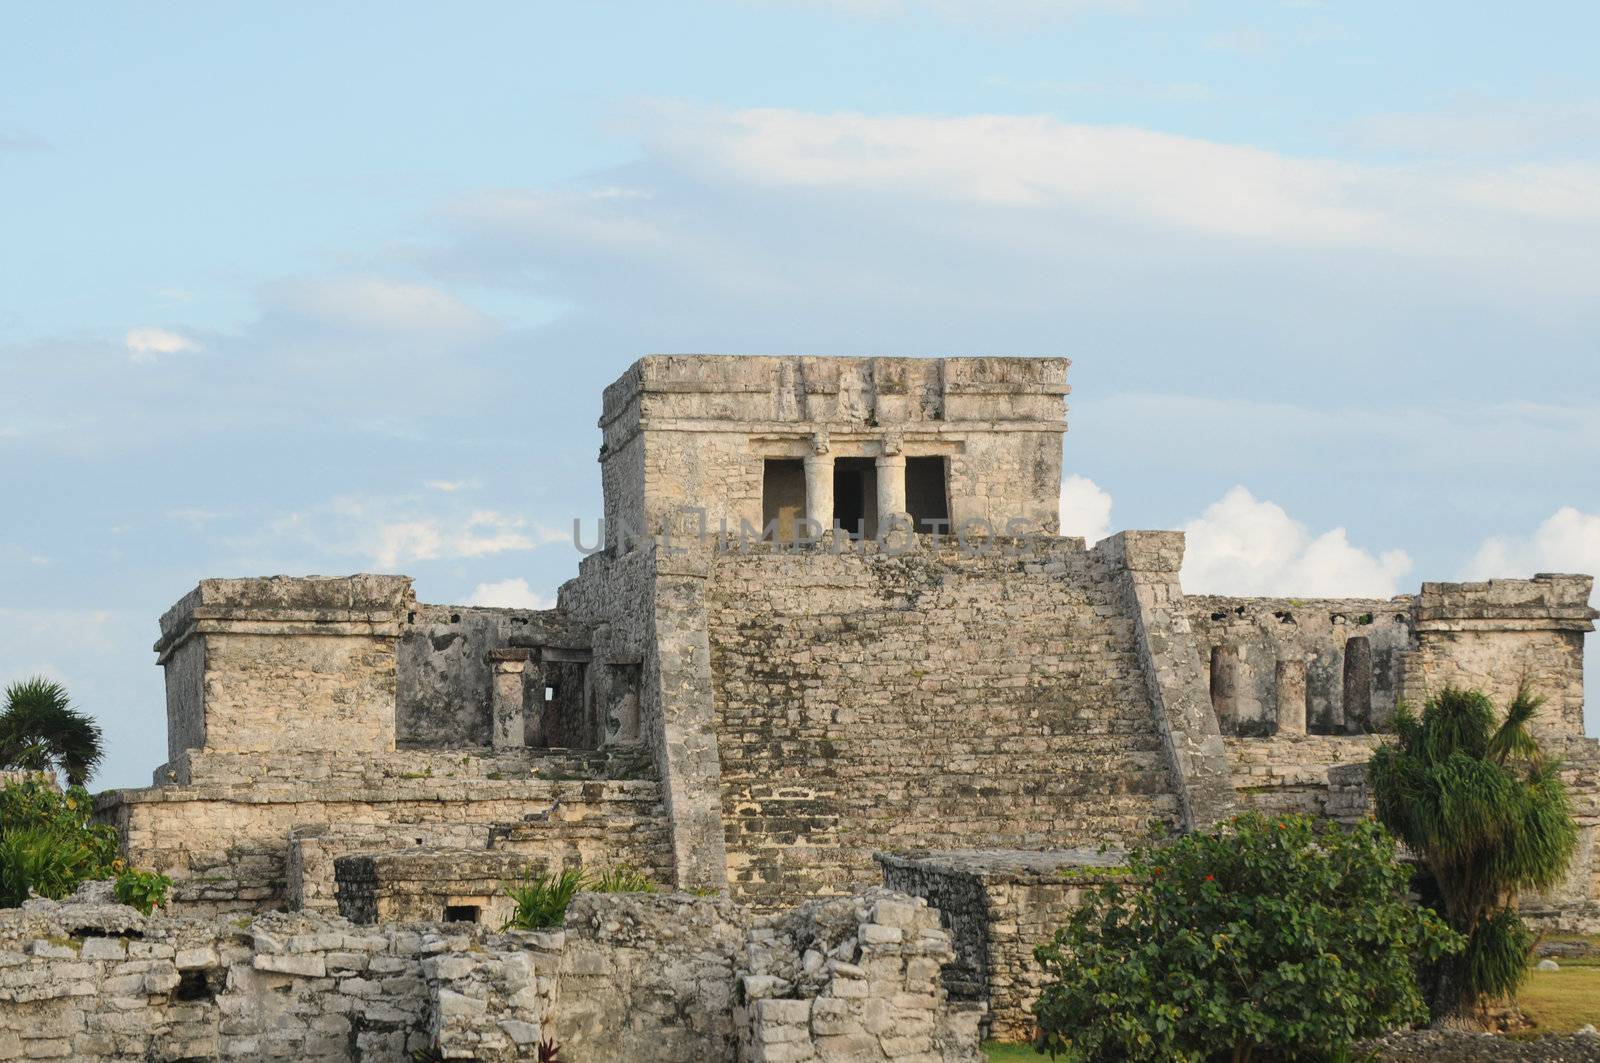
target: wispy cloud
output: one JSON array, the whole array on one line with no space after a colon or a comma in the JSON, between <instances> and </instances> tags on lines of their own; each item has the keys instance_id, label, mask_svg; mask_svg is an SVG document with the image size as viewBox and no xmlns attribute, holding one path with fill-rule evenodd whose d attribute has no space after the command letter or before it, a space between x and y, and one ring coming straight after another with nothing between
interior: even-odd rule
<instances>
[{"instance_id":1,"label":"wispy cloud","mask_svg":"<svg viewBox=\"0 0 1600 1063\"><path fill-rule=\"evenodd\" d=\"M235 544L259 552L281 557L286 544L297 544L314 557L353 557L387 571L397 571L412 563L483 558L499 554L533 550L548 544L570 541L570 534L520 515L489 509L464 510L429 502L419 497L345 496L324 505L286 514L270 521L265 534Z\"/></svg>"},{"instance_id":2,"label":"wispy cloud","mask_svg":"<svg viewBox=\"0 0 1600 1063\"><path fill-rule=\"evenodd\" d=\"M178 332L153 326L140 326L128 330L124 338L130 361L144 364L153 363L168 355L201 351L199 343Z\"/></svg>"}]
</instances>

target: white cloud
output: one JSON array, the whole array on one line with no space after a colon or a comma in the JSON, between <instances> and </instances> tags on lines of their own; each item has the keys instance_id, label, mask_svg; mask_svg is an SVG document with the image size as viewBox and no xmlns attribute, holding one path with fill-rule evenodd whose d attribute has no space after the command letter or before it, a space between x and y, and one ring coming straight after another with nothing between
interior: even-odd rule
<instances>
[{"instance_id":1,"label":"white cloud","mask_svg":"<svg viewBox=\"0 0 1600 1063\"><path fill-rule=\"evenodd\" d=\"M1187 593L1324 597L1389 597L1399 592L1399 580L1411 571L1412 561L1403 550L1391 550L1376 554L1352 545L1343 527L1315 535L1273 502L1257 499L1242 486L1236 486L1185 526L1187 545L1181 580Z\"/></svg>"},{"instance_id":2,"label":"white cloud","mask_svg":"<svg viewBox=\"0 0 1600 1063\"><path fill-rule=\"evenodd\" d=\"M1087 477L1074 474L1065 479L1061 488L1059 507L1061 534L1065 536L1082 536L1090 546L1110 533L1110 518L1113 501L1111 495Z\"/></svg>"},{"instance_id":3,"label":"white cloud","mask_svg":"<svg viewBox=\"0 0 1600 1063\"><path fill-rule=\"evenodd\" d=\"M1485 539L1463 573L1466 578L1479 579L1497 577L1527 578L1539 572L1561 572L1600 575L1600 514L1585 513L1569 505L1558 509L1528 536L1498 536Z\"/></svg>"},{"instance_id":4,"label":"white cloud","mask_svg":"<svg viewBox=\"0 0 1600 1063\"><path fill-rule=\"evenodd\" d=\"M200 347L196 342L176 332L152 326L142 326L129 329L123 339L131 361L138 363L152 363L165 355L200 351Z\"/></svg>"},{"instance_id":5,"label":"white cloud","mask_svg":"<svg viewBox=\"0 0 1600 1063\"><path fill-rule=\"evenodd\" d=\"M1569 275L1583 263L1594 273L1593 240L1555 226L1589 226L1600 219L1600 185L1592 165L1375 164L1305 156L1141 128L1068 123L1043 115L908 116L753 109L725 112L662 104L648 130L656 149L675 166L711 181L884 195L895 200L926 199L1006 211L1075 210L1100 221L1111 218L1274 246L1357 247L1397 251L1457 265L1464 260L1505 275L1527 270L1528 262L1504 257L1533 231L1540 233L1539 255L1554 274ZM607 216L606 229L633 232L649 227L646 219Z\"/></svg>"},{"instance_id":6,"label":"white cloud","mask_svg":"<svg viewBox=\"0 0 1600 1063\"><path fill-rule=\"evenodd\" d=\"M532 589L524 578L510 578L502 581L480 583L474 589L465 604L472 606L529 609L551 609L555 604L553 599Z\"/></svg>"},{"instance_id":7,"label":"white cloud","mask_svg":"<svg viewBox=\"0 0 1600 1063\"><path fill-rule=\"evenodd\" d=\"M439 480L426 481L424 485L427 489L448 493L453 493L478 486L478 481L470 479L457 481Z\"/></svg>"}]
</instances>

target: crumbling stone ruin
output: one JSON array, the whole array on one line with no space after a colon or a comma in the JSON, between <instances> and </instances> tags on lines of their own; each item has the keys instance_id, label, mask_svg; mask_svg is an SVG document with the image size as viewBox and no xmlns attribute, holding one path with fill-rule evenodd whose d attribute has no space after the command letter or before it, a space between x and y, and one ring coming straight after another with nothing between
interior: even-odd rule
<instances>
[{"instance_id":1,"label":"crumbling stone ruin","mask_svg":"<svg viewBox=\"0 0 1600 1063\"><path fill-rule=\"evenodd\" d=\"M422 604L402 575L204 580L163 617L156 650L167 677L169 754L149 788L103 794L97 811L120 828L126 858L174 877L173 914L118 937L69 925L68 908L5 917L0 995L43 1005L79 1058L129 1058L160 1029L208 1059L293 1036L296 1058L387 1059L424 1047L454 1058L531 1058L537 1029L577 1059L968 1059L979 1035L1021 1033L1037 986L1028 952L1103 868L1085 852L1130 841L1149 828L1204 829L1245 805L1347 818L1366 814L1362 767L1400 699L1418 702L1447 682L1481 687L1500 703L1524 680L1549 699L1539 736L1567 764L1584 841L1568 882L1524 906L1552 926L1600 930L1600 749L1582 734L1582 644L1593 622L1588 575L1434 584L1390 601L1189 597L1181 589L1182 533L1127 530L1093 546L1057 534L1067 360L660 356L641 359L606 390L600 422L605 531L548 611ZM678 894L579 898L562 934L497 934L507 903L498 886L520 870L640 867ZM261 1032L254 1010L274 1001L295 1018ZM130 1000L117 1023L95 996ZM405 981L370 998L373 975Z\"/></svg>"}]
</instances>

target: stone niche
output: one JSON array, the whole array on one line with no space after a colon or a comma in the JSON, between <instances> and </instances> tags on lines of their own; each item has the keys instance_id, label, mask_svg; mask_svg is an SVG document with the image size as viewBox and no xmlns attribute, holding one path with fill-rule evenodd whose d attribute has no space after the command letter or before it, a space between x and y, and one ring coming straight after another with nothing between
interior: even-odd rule
<instances>
[{"instance_id":1,"label":"stone niche","mask_svg":"<svg viewBox=\"0 0 1600 1063\"><path fill-rule=\"evenodd\" d=\"M238 752L293 751L388 752L395 747L396 644L414 601L409 577L358 575L349 577L205 579L161 618L161 637L154 647L164 668L167 688L169 763L177 763L189 749Z\"/></svg>"},{"instance_id":2,"label":"stone niche","mask_svg":"<svg viewBox=\"0 0 1600 1063\"><path fill-rule=\"evenodd\" d=\"M515 903L505 888L527 875L544 873L544 862L523 854L500 851L422 847L345 856L335 859L335 888L339 913L352 922L365 925L414 922L469 922L500 929L514 913Z\"/></svg>"},{"instance_id":3,"label":"stone niche","mask_svg":"<svg viewBox=\"0 0 1600 1063\"><path fill-rule=\"evenodd\" d=\"M883 869L885 888L923 899L939 913L953 940L954 956L942 969L942 980L952 1002L975 1004L983 1010L980 1028L983 1037L1011 1041L1029 1039L1034 1031L1032 1009L1044 983L1044 972L1032 955L1035 946L1049 941L1080 903L1086 888L1124 879L1122 851L1080 848L1048 851L984 850L874 854Z\"/></svg>"}]
</instances>

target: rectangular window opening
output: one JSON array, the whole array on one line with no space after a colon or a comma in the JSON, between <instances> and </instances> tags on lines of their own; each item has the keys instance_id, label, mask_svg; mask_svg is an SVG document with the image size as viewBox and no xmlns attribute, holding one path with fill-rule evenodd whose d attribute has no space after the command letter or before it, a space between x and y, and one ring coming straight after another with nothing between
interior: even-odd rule
<instances>
[{"instance_id":1,"label":"rectangular window opening","mask_svg":"<svg viewBox=\"0 0 1600 1063\"><path fill-rule=\"evenodd\" d=\"M907 509L915 532L926 534L937 531L942 534L949 532L949 511L947 459L941 456L907 457L905 493Z\"/></svg>"},{"instance_id":2,"label":"rectangular window opening","mask_svg":"<svg viewBox=\"0 0 1600 1063\"><path fill-rule=\"evenodd\" d=\"M443 916L443 922L465 922L476 923L480 920L481 908L477 905L445 905Z\"/></svg>"},{"instance_id":3,"label":"rectangular window opening","mask_svg":"<svg viewBox=\"0 0 1600 1063\"><path fill-rule=\"evenodd\" d=\"M767 459L764 463L763 488L763 527L777 523L777 542L794 542L798 536L798 524L805 517L806 499L806 485L804 463L801 459Z\"/></svg>"}]
</instances>

